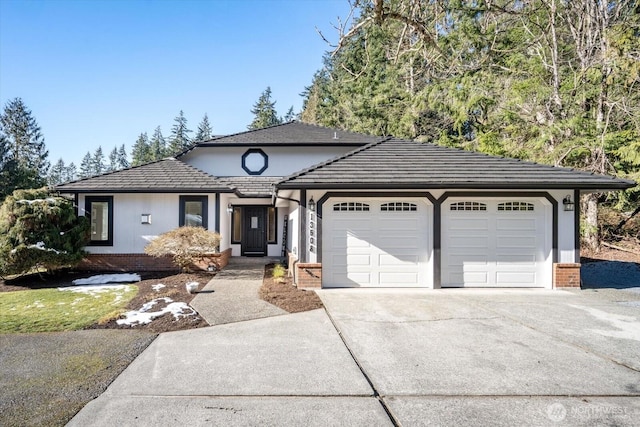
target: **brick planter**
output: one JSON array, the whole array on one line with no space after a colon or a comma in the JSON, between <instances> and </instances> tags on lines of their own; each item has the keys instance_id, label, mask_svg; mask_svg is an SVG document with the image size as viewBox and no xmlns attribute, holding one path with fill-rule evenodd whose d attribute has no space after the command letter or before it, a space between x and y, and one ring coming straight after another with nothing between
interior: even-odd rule
<instances>
[{"instance_id":1,"label":"brick planter","mask_svg":"<svg viewBox=\"0 0 640 427\"><path fill-rule=\"evenodd\" d=\"M322 263L296 263L296 272L295 276L296 280L296 284L298 288L313 288L320 289L322 286Z\"/></svg>"},{"instance_id":2,"label":"brick planter","mask_svg":"<svg viewBox=\"0 0 640 427\"><path fill-rule=\"evenodd\" d=\"M581 264L577 263L557 263L553 265L553 288L581 288L580 275L580 270Z\"/></svg>"},{"instance_id":3,"label":"brick planter","mask_svg":"<svg viewBox=\"0 0 640 427\"><path fill-rule=\"evenodd\" d=\"M77 268L81 270L96 271L173 271L178 272L179 270L172 262L171 257L154 257L144 254L89 254L78 264ZM228 263L232 251L230 248L220 253L211 254L206 257L192 266L193 270L202 270L206 271L211 264L218 270L223 269Z\"/></svg>"}]
</instances>

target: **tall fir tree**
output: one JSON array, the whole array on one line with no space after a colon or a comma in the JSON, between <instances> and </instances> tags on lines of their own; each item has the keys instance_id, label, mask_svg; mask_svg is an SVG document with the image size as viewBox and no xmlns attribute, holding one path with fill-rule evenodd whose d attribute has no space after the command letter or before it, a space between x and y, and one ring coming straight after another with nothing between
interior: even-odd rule
<instances>
[{"instance_id":1,"label":"tall fir tree","mask_svg":"<svg viewBox=\"0 0 640 427\"><path fill-rule=\"evenodd\" d=\"M188 134L193 132L187 128L187 120L182 110L180 110L179 115L174 120L174 124L171 131L171 135L169 139L169 145L167 154L173 156L188 148L191 144L191 140Z\"/></svg>"},{"instance_id":2,"label":"tall fir tree","mask_svg":"<svg viewBox=\"0 0 640 427\"><path fill-rule=\"evenodd\" d=\"M131 165L136 166L150 162L150 149L149 140L146 132L141 133L133 146L132 151L132 160Z\"/></svg>"},{"instance_id":3,"label":"tall fir tree","mask_svg":"<svg viewBox=\"0 0 640 427\"><path fill-rule=\"evenodd\" d=\"M105 172L106 167L105 162L105 158L101 145L95 151L92 160L92 175L99 175Z\"/></svg>"},{"instance_id":4,"label":"tall fir tree","mask_svg":"<svg viewBox=\"0 0 640 427\"><path fill-rule=\"evenodd\" d=\"M254 115L254 119L248 127L249 130L253 130L276 125L281 123L281 120L278 116L275 107L276 101L272 101L271 96L271 88L267 87L265 91L260 96L258 100L254 105L250 112Z\"/></svg>"},{"instance_id":5,"label":"tall fir tree","mask_svg":"<svg viewBox=\"0 0 640 427\"><path fill-rule=\"evenodd\" d=\"M161 159L166 156L167 152L166 140L162 133L160 125L154 131L154 132L149 143L149 156L148 161L156 161Z\"/></svg>"},{"instance_id":6,"label":"tall fir tree","mask_svg":"<svg viewBox=\"0 0 640 427\"><path fill-rule=\"evenodd\" d=\"M63 182L69 182L75 180L77 177L77 170L76 166L72 161L71 163L67 165L64 171L63 180Z\"/></svg>"},{"instance_id":7,"label":"tall fir tree","mask_svg":"<svg viewBox=\"0 0 640 427\"><path fill-rule=\"evenodd\" d=\"M0 201L15 189L20 188L35 188L46 184L49 167L48 156L41 130L31 112L20 98L16 98L7 102L0 116L0 182Z\"/></svg>"},{"instance_id":8,"label":"tall fir tree","mask_svg":"<svg viewBox=\"0 0 640 427\"><path fill-rule=\"evenodd\" d=\"M127 154L124 143L122 144L118 150L117 160L118 168L119 169L125 169L129 167L130 167L130 165Z\"/></svg>"},{"instance_id":9,"label":"tall fir tree","mask_svg":"<svg viewBox=\"0 0 640 427\"><path fill-rule=\"evenodd\" d=\"M213 137L212 128L209 121L207 113L205 113L203 118L198 127L196 133L194 137L194 141L197 142L205 141L210 139Z\"/></svg>"},{"instance_id":10,"label":"tall fir tree","mask_svg":"<svg viewBox=\"0 0 640 427\"><path fill-rule=\"evenodd\" d=\"M53 165L51 167L49 171L48 178L48 186L54 186L60 184L66 181L66 166L64 160L60 157L57 162Z\"/></svg>"},{"instance_id":11,"label":"tall fir tree","mask_svg":"<svg viewBox=\"0 0 640 427\"><path fill-rule=\"evenodd\" d=\"M296 117L296 113L295 115L293 106L291 106L285 115L282 121L285 123L286 123L293 121Z\"/></svg>"},{"instance_id":12,"label":"tall fir tree","mask_svg":"<svg viewBox=\"0 0 640 427\"><path fill-rule=\"evenodd\" d=\"M109 157L109 161L105 171L107 171L112 172L110 171L115 171L119 169L118 164L118 151L117 147L114 147L112 151L110 152Z\"/></svg>"},{"instance_id":13,"label":"tall fir tree","mask_svg":"<svg viewBox=\"0 0 640 427\"><path fill-rule=\"evenodd\" d=\"M93 176L94 167L93 166L93 158L90 152L87 152L81 161L79 173L80 178L85 178Z\"/></svg>"}]
</instances>

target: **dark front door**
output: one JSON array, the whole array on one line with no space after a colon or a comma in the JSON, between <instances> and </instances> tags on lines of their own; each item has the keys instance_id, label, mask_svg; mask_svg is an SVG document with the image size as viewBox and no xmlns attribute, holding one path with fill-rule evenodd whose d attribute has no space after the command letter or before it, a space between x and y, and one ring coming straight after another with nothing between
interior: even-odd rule
<instances>
[{"instance_id":1,"label":"dark front door","mask_svg":"<svg viewBox=\"0 0 640 427\"><path fill-rule=\"evenodd\" d=\"M267 211L265 207L243 207L244 215L243 222L244 226L242 244L242 255L251 256L266 256L266 251L267 247L266 242L266 213Z\"/></svg>"}]
</instances>

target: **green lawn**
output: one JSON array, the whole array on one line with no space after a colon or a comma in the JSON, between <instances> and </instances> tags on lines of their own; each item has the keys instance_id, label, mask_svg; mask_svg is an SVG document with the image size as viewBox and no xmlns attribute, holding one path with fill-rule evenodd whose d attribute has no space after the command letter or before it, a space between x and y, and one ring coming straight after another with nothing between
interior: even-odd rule
<instances>
[{"instance_id":1,"label":"green lawn","mask_svg":"<svg viewBox=\"0 0 640 427\"><path fill-rule=\"evenodd\" d=\"M137 293L137 287L129 285L110 285L108 286L82 286L59 289L55 288L0 293L0 333L17 333L67 331L82 329L102 319L109 317L115 317Z\"/></svg>"}]
</instances>

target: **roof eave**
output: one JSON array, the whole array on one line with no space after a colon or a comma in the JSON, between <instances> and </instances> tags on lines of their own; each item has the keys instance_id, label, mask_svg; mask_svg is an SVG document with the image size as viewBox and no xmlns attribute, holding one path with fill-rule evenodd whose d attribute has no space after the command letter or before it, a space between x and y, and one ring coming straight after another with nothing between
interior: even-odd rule
<instances>
[{"instance_id":1,"label":"roof eave","mask_svg":"<svg viewBox=\"0 0 640 427\"><path fill-rule=\"evenodd\" d=\"M634 187L636 184L621 182L594 185L592 184L561 183L502 183L498 184L494 183L473 183L469 182L447 183L377 183L320 183L300 184L283 182L276 185L277 189L325 189L329 190L346 189L387 190L392 189L405 190L426 189L485 189L506 190L521 189L525 190L556 189L572 189L595 192L602 191L607 191L622 190Z\"/></svg>"}]
</instances>

